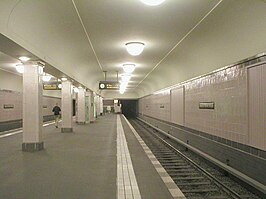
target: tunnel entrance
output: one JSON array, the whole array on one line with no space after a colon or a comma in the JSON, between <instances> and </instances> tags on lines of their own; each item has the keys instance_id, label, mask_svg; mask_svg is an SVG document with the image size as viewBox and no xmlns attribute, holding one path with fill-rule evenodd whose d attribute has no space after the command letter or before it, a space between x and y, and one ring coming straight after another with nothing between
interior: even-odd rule
<instances>
[{"instance_id":1,"label":"tunnel entrance","mask_svg":"<svg viewBox=\"0 0 266 199\"><path fill-rule=\"evenodd\" d=\"M137 100L119 100L122 105L122 113L128 118L135 118L137 114Z\"/></svg>"}]
</instances>

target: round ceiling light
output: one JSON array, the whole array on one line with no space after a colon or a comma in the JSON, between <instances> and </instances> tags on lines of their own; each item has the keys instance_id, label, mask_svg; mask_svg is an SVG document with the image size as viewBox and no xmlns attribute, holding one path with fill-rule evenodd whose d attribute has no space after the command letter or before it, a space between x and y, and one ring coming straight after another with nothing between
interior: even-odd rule
<instances>
[{"instance_id":1,"label":"round ceiling light","mask_svg":"<svg viewBox=\"0 0 266 199\"><path fill-rule=\"evenodd\" d=\"M24 65L23 64L19 64L15 66L17 67L16 68L17 72L22 73L20 74L24 73Z\"/></svg>"},{"instance_id":2,"label":"round ceiling light","mask_svg":"<svg viewBox=\"0 0 266 199\"><path fill-rule=\"evenodd\" d=\"M74 87L74 92L77 93L78 93L79 89L76 87Z\"/></svg>"},{"instance_id":3,"label":"round ceiling light","mask_svg":"<svg viewBox=\"0 0 266 199\"><path fill-rule=\"evenodd\" d=\"M138 42L130 42L125 44L126 46L127 51L130 55L135 56L136 56L140 55L143 51L145 46L144 43Z\"/></svg>"},{"instance_id":4,"label":"round ceiling light","mask_svg":"<svg viewBox=\"0 0 266 199\"><path fill-rule=\"evenodd\" d=\"M121 80L122 78L122 82L126 83L129 82L129 81L131 77L131 75L122 75Z\"/></svg>"},{"instance_id":5,"label":"round ceiling light","mask_svg":"<svg viewBox=\"0 0 266 199\"><path fill-rule=\"evenodd\" d=\"M147 5L152 6L156 6L161 4L166 0L142 0L140 1Z\"/></svg>"},{"instance_id":6,"label":"round ceiling light","mask_svg":"<svg viewBox=\"0 0 266 199\"><path fill-rule=\"evenodd\" d=\"M62 89L62 84L58 84L58 88L61 89Z\"/></svg>"},{"instance_id":7,"label":"round ceiling light","mask_svg":"<svg viewBox=\"0 0 266 199\"><path fill-rule=\"evenodd\" d=\"M30 58L25 56L22 56L18 58L20 59L20 60L24 62L28 62L26 61L30 60Z\"/></svg>"},{"instance_id":8,"label":"round ceiling light","mask_svg":"<svg viewBox=\"0 0 266 199\"><path fill-rule=\"evenodd\" d=\"M123 64L123 68L124 72L129 74L133 72L134 71L136 66L134 65L136 64Z\"/></svg>"},{"instance_id":9,"label":"round ceiling light","mask_svg":"<svg viewBox=\"0 0 266 199\"><path fill-rule=\"evenodd\" d=\"M45 82L49 82L50 81L52 76L47 74L46 73L43 77L42 75L42 80Z\"/></svg>"}]
</instances>

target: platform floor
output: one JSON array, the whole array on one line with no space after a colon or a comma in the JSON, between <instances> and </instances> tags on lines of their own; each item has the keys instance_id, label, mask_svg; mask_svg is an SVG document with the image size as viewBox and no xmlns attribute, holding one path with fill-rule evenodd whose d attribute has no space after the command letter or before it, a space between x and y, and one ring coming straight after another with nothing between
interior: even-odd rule
<instances>
[{"instance_id":1,"label":"platform floor","mask_svg":"<svg viewBox=\"0 0 266 199\"><path fill-rule=\"evenodd\" d=\"M18 134L0 139L0 198L17 199L33 198L44 199L82 199L86 198L91 199L107 199L118 198L117 193L117 115L108 114L97 119L95 123L82 125L74 125L74 133L60 133L60 130L51 125L44 127L43 138L44 138L45 150L33 153L27 152L22 152L21 148L22 138L22 134ZM121 120L126 140L141 198L146 199L164 199L173 198L165 184L147 156L123 117L121 117Z\"/></svg>"}]
</instances>

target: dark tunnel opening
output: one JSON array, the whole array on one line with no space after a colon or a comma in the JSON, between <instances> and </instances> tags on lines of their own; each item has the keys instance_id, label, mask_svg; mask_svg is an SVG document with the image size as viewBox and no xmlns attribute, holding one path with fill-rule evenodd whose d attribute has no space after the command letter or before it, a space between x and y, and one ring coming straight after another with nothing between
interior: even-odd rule
<instances>
[{"instance_id":1,"label":"dark tunnel opening","mask_svg":"<svg viewBox=\"0 0 266 199\"><path fill-rule=\"evenodd\" d=\"M122 105L122 114L124 114L126 118L135 118L137 115L137 100L120 100L120 102Z\"/></svg>"}]
</instances>

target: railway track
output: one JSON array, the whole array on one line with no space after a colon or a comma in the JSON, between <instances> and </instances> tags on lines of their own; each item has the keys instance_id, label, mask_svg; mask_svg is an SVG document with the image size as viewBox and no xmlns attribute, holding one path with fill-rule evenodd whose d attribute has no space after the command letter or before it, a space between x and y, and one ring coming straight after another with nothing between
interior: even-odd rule
<instances>
[{"instance_id":1,"label":"railway track","mask_svg":"<svg viewBox=\"0 0 266 199\"><path fill-rule=\"evenodd\" d=\"M247 190L226 176L226 174L214 168L201 158L191 152L184 147L170 141L167 137L160 134L154 129L139 120L130 120L130 122L135 129L168 173L176 184L188 199L197 199L201 198L208 199L206 198L217 199L258 199L260 198Z\"/></svg>"}]
</instances>

